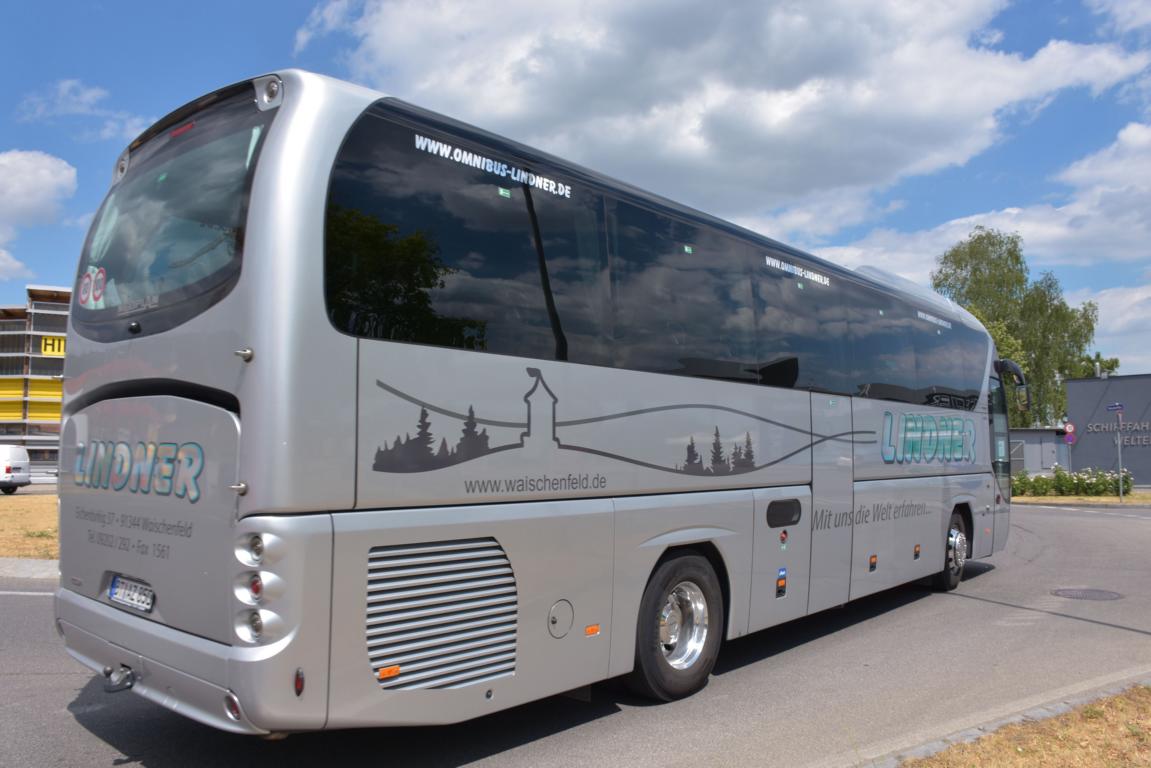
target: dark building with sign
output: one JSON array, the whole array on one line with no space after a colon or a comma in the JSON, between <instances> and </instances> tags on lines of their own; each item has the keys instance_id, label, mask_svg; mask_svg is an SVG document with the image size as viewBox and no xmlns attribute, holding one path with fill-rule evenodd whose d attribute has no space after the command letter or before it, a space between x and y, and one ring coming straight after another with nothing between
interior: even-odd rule
<instances>
[{"instance_id":1,"label":"dark building with sign","mask_svg":"<svg viewBox=\"0 0 1151 768\"><path fill-rule=\"evenodd\" d=\"M1095 468L1114 471L1118 469L1118 453L1121 446L1123 467L1131 471L1135 484L1151 484L1151 374L1112 376L1107 378L1073 379L1066 381L1068 417L1074 428L1074 444L1070 450L1073 469ZM1122 405L1122 410L1115 409L1115 404Z\"/></svg>"}]
</instances>

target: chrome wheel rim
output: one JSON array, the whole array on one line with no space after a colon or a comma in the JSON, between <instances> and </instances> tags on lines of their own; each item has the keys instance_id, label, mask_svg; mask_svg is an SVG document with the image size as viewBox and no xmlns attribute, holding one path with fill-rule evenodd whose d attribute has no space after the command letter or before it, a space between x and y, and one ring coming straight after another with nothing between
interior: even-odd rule
<instances>
[{"instance_id":1,"label":"chrome wheel rim","mask_svg":"<svg viewBox=\"0 0 1151 768\"><path fill-rule=\"evenodd\" d=\"M691 667L701 656L707 639L709 628L709 613L706 599L701 588L692 581L682 581L675 585L666 596L658 617L658 627L660 647L665 659L671 667L681 670Z\"/></svg>"},{"instance_id":2,"label":"chrome wheel rim","mask_svg":"<svg viewBox=\"0 0 1151 768\"><path fill-rule=\"evenodd\" d=\"M961 530L953 527L949 532L948 543L948 560L951 571L956 574L962 573L967 557L967 541L965 533Z\"/></svg>"}]
</instances>

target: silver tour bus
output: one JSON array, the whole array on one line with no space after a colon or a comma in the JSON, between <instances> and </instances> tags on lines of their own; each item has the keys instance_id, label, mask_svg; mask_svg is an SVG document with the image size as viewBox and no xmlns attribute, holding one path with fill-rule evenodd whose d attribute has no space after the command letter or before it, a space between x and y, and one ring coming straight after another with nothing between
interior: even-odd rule
<instances>
[{"instance_id":1,"label":"silver tour bus","mask_svg":"<svg viewBox=\"0 0 1151 768\"><path fill-rule=\"evenodd\" d=\"M966 561L1003 549L1010 527L1005 384L1023 382L974 317L941 297L881 273L851 271L528 147L358 86L291 69L224 88L174 111L127 146L83 247L71 308L60 470L60 583L55 622L72 656L105 678L108 691L129 690L213 727L249 734L460 721L625 674L637 691L661 701L689 695L705 685L722 642L927 576L945 590L957 587Z\"/></svg>"}]
</instances>

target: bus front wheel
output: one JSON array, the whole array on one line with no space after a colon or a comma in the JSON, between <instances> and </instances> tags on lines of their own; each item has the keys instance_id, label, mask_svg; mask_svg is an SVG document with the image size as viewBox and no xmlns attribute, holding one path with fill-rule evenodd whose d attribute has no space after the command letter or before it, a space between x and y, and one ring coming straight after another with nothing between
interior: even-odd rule
<instances>
[{"instance_id":1,"label":"bus front wheel","mask_svg":"<svg viewBox=\"0 0 1151 768\"><path fill-rule=\"evenodd\" d=\"M628 683L635 693L661 701L669 701L691 695L704 687L717 659L724 623L724 609L720 585L714 570L706 558L693 554L684 554L665 561L652 574L641 600L637 625L635 664Z\"/></svg>"},{"instance_id":2,"label":"bus front wheel","mask_svg":"<svg viewBox=\"0 0 1151 768\"><path fill-rule=\"evenodd\" d=\"M946 555L943 570L936 575L935 583L937 588L942 591L950 591L955 589L961 581L968 553L968 542L966 526L963 516L957 512L953 512L949 522L945 547Z\"/></svg>"}]
</instances>

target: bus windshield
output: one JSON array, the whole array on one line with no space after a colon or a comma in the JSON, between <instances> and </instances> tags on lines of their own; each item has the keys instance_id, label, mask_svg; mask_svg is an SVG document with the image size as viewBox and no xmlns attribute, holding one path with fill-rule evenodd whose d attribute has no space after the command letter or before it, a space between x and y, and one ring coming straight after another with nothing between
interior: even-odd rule
<instances>
[{"instance_id":1,"label":"bus windshield","mask_svg":"<svg viewBox=\"0 0 1151 768\"><path fill-rule=\"evenodd\" d=\"M246 89L186 118L152 138L131 155L128 170L112 189L95 218L83 250L73 302L76 329L90 338L106 341L127 336L125 318L149 315L148 323L137 323L133 332L158 333L186 321L226 295L238 278L248 197L253 168L272 113L258 110L251 91Z\"/></svg>"}]
</instances>

